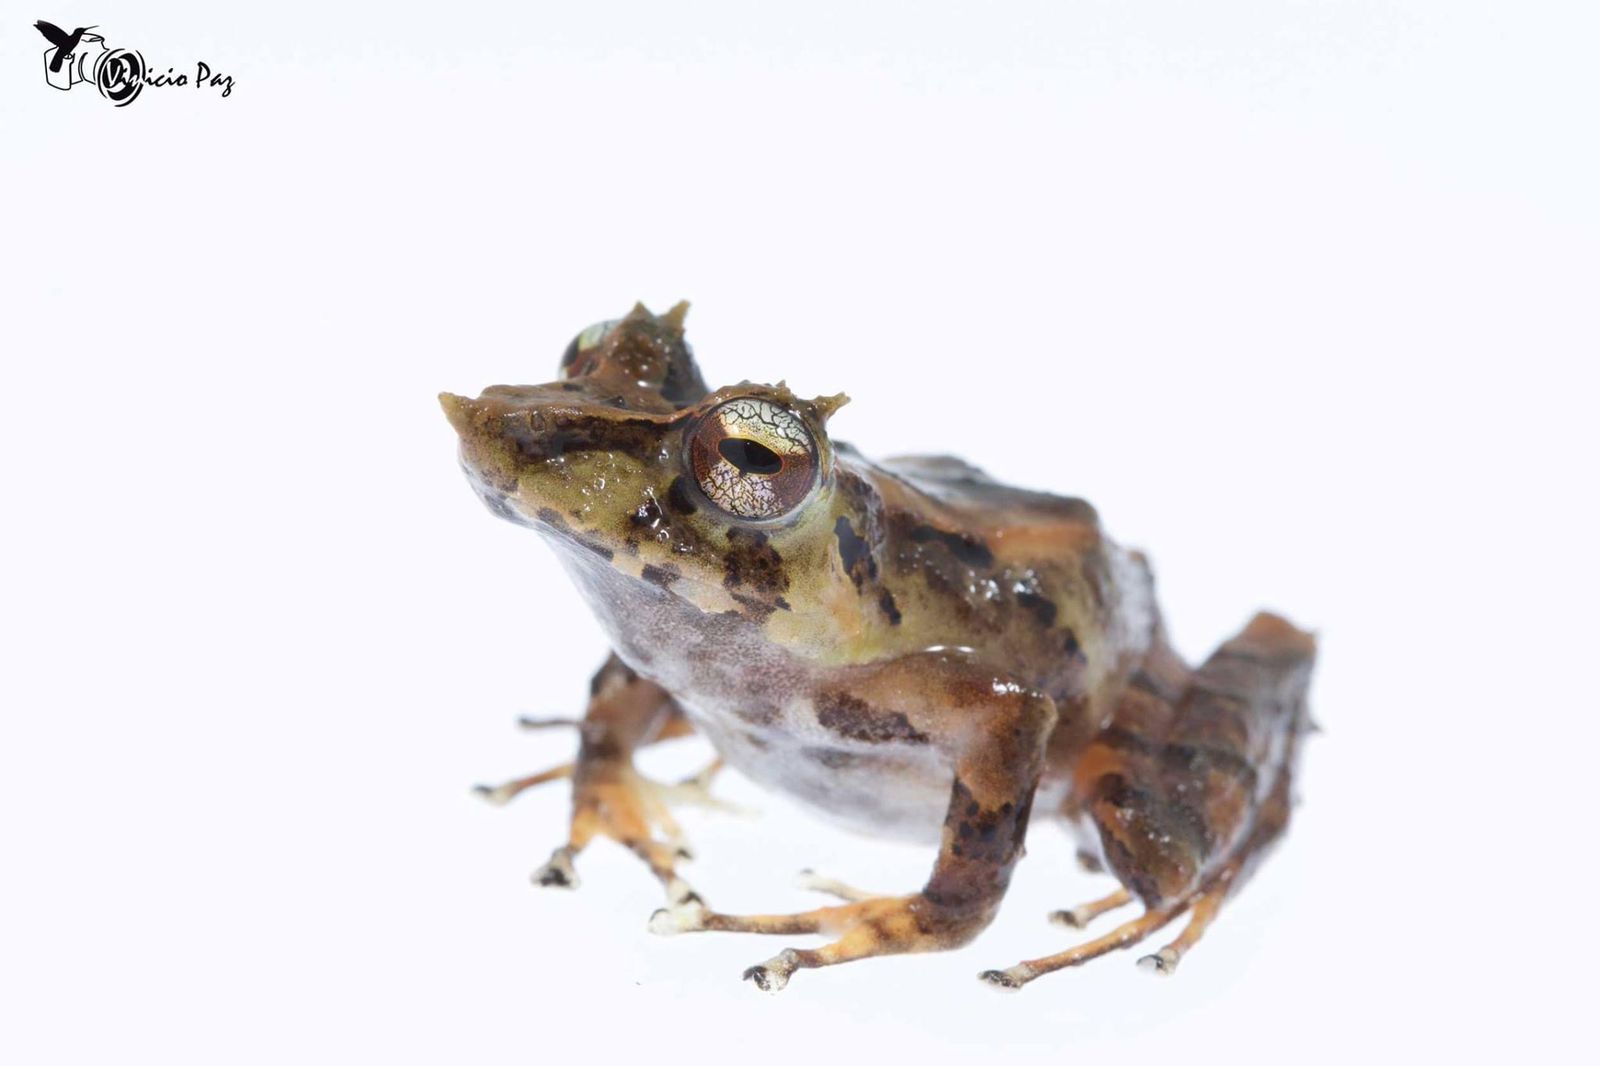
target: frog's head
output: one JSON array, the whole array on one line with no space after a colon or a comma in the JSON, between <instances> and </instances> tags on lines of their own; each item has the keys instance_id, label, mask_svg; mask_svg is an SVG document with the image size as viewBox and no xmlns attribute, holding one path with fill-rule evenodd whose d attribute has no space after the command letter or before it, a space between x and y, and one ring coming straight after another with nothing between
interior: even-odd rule
<instances>
[{"instance_id":1,"label":"frog's head","mask_svg":"<svg viewBox=\"0 0 1600 1066\"><path fill-rule=\"evenodd\" d=\"M735 611L759 621L791 608L793 577L824 567L834 536L833 450L823 426L845 397L800 400L785 386L743 384L708 393L683 335L684 303L657 317L639 305L624 318L587 328L566 348L557 382L540 386L493 386L474 399L444 393L440 401L460 437L460 456L470 481L494 514L536 529L555 545L591 595L614 601L629 588L665 590L711 613Z\"/></svg>"}]
</instances>

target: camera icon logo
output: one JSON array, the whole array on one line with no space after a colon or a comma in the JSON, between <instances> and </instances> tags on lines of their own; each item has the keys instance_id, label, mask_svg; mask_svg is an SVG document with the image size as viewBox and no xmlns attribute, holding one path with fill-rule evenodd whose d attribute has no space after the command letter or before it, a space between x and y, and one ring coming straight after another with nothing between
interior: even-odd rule
<instances>
[{"instance_id":1,"label":"camera icon logo","mask_svg":"<svg viewBox=\"0 0 1600 1066\"><path fill-rule=\"evenodd\" d=\"M93 83L102 96L118 107L125 106L138 97L145 83L145 64L141 53L132 50L108 48L102 35L90 32L95 27L79 27L69 34L52 24L41 21L35 25L53 46L43 54L46 83L64 91L81 82Z\"/></svg>"}]
</instances>

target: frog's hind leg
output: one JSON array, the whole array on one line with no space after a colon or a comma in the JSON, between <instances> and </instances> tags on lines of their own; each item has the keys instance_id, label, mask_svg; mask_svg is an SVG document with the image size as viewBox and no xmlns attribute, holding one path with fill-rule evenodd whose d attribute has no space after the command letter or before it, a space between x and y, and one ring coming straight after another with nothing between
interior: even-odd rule
<instances>
[{"instance_id":1,"label":"frog's hind leg","mask_svg":"<svg viewBox=\"0 0 1600 1066\"><path fill-rule=\"evenodd\" d=\"M1050 916L1051 922L1075 929L1085 929L1094 919L1104 914L1127 905L1134 899L1126 888L1120 888L1106 896L1074 907L1053 912Z\"/></svg>"},{"instance_id":2,"label":"frog's hind leg","mask_svg":"<svg viewBox=\"0 0 1600 1066\"><path fill-rule=\"evenodd\" d=\"M1140 960L1142 969L1170 974L1287 825L1295 755L1300 737L1310 729L1304 699L1315 652L1313 639L1277 616L1261 614L1186 679L1156 661L1156 668L1135 677L1111 724L1090 746L1079 763L1074 790L1081 810L1098 832L1106 862L1130 896L1144 902L1146 914L1076 948L979 975L994 986L1016 988L1036 977L1136 944L1187 912L1190 923L1173 942ZM1119 897L1115 893L1087 907L1093 917Z\"/></svg>"},{"instance_id":3,"label":"frog's hind leg","mask_svg":"<svg viewBox=\"0 0 1600 1066\"><path fill-rule=\"evenodd\" d=\"M1189 908L1189 922L1179 936L1159 950L1138 960L1140 968L1159 975L1172 975L1184 955L1199 941L1229 895L1243 884L1252 870L1286 829L1292 804L1292 752L1291 760L1279 768L1271 791L1261 805L1249 836L1209 879L1209 888L1194 898Z\"/></svg>"},{"instance_id":4,"label":"frog's hind leg","mask_svg":"<svg viewBox=\"0 0 1600 1066\"><path fill-rule=\"evenodd\" d=\"M1188 923L1178 937L1156 952L1142 957L1137 961L1140 968L1167 976L1174 972L1183 955L1196 944L1218 912L1225 897L1224 888L1217 888L1196 897L1188 913Z\"/></svg>"}]
</instances>

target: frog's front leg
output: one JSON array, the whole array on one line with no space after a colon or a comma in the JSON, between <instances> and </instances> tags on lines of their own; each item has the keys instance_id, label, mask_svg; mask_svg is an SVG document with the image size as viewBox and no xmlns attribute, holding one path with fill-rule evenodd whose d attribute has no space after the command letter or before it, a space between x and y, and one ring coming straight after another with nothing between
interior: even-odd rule
<instances>
[{"instance_id":1,"label":"frog's front leg","mask_svg":"<svg viewBox=\"0 0 1600 1066\"><path fill-rule=\"evenodd\" d=\"M1034 792L1042 769L1045 743L1056 721L1056 707L1048 697L1009 682L964 661L929 652L854 671L813 695L818 725L856 743L931 744L946 756L954 774L939 853L928 882L919 892L901 896L854 898L843 904L787 915L727 915L696 906L663 909L652 916L650 928L658 934L708 930L785 934L833 933L838 939L817 949L787 949L743 974L764 990L781 990L796 969L821 967L877 955L940 950L961 946L988 925L1004 895L1023 844Z\"/></svg>"},{"instance_id":2,"label":"frog's front leg","mask_svg":"<svg viewBox=\"0 0 1600 1066\"><path fill-rule=\"evenodd\" d=\"M700 899L676 873L676 861L687 856L679 828L668 809L668 800L693 798L690 794L702 791L720 762L694 779L676 786L662 785L639 774L633 764L633 752L656 741L693 732L669 694L659 686L638 676L614 655L596 672L585 717L577 724L581 746L574 762L492 788L478 789L491 802L503 803L530 787L546 781L571 778L573 805L567 843L555 849L549 860L531 876L536 885L574 888L578 882L572 860L597 836L609 837L635 853L664 885L670 903L681 906L696 903Z\"/></svg>"}]
</instances>

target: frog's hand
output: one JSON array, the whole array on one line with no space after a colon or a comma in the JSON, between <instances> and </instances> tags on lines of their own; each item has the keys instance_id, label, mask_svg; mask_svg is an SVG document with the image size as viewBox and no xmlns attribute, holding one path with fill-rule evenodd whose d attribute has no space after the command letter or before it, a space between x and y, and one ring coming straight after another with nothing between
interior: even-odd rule
<instances>
[{"instance_id":1,"label":"frog's hand","mask_svg":"<svg viewBox=\"0 0 1600 1066\"><path fill-rule=\"evenodd\" d=\"M782 989L796 969L820 967L877 955L949 949L967 942L987 925L999 904L1021 852L1033 796L1042 769L1045 743L1056 723L1056 708L1049 698L937 653L923 653L859 669L837 690L816 693L817 701L850 709L824 726L851 738L874 737L872 743L931 746L947 757L954 773L938 858L928 883L920 892L901 896L871 896L830 881L809 883L846 898L847 903L795 914L738 916L711 912L702 907L674 907L655 912L650 929L663 934L707 930L786 934L837 933L836 941L813 950L788 949L743 975L766 991Z\"/></svg>"},{"instance_id":2,"label":"frog's hand","mask_svg":"<svg viewBox=\"0 0 1600 1066\"><path fill-rule=\"evenodd\" d=\"M478 793L500 804L538 783L567 778L572 779L573 805L568 838L531 877L537 885L574 888L578 882L573 860L597 835L611 838L641 857L665 888L670 903L680 906L697 903L699 898L676 873L677 860L689 857L679 828L668 809L668 801L714 803L702 795L720 763L679 785L661 785L642 776L633 768L633 751L657 741L693 732L667 691L639 677L613 654L595 675L585 717L578 725L581 747L574 762L492 788L479 786Z\"/></svg>"},{"instance_id":3,"label":"frog's hand","mask_svg":"<svg viewBox=\"0 0 1600 1066\"><path fill-rule=\"evenodd\" d=\"M998 987L1015 988L1043 974L1137 943L1187 911L1190 923L1173 942L1138 961L1143 969L1170 974L1288 823L1295 755L1300 737L1310 730L1305 696L1315 653L1314 638L1274 615L1261 614L1190 676L1169 669L1175 658L1162 647L1128 690L1114 722L1085 752L1075 790L1099 833L1108 865L1125 886L1124 890L1055 916L1059 922L1080 927L1095 917L1136 898L1145 903L1145 914L1073 949L980 975Z\"/></svg>"}]
</instances>

